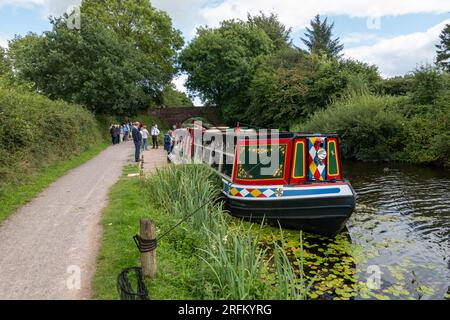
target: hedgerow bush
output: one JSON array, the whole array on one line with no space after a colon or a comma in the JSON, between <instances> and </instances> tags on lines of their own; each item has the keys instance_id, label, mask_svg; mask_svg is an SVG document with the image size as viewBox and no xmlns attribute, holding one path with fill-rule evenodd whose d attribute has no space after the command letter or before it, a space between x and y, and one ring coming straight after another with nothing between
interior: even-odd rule
<instances>
[{"instance_id":1,"label":"hedgerow bush","mask_svg":"<svg viewBox=\"0 0 450 320\"><path fill-rule=\"evenodd\" d=\"M0 189L4 184L22 182L27 176L35 174L41 168L49 165L58 160L62 160L81 153L102 141L99 125L93 114L82 107L61 101L53 101L41 95L27 91L26 89L10 86L0 82Z\"/></svg>"},{"instance_id":2,"label":"hedgerow bush","mask_svg":"<svg viewBox=\"0 0 450 320\"><path fill-rule=\"evenodd\" d=\"M368 94L361 95L352 95L337 101L332 104L325 110L316 112L307 122L296 125L293 129L297 131L338 133L341 140L341 149L342 155L346 158L361 160L394 160L398 153L404 146L404 133L405 119L393 108L402 101L402 98L387 96L375 96Z\"/></svg>"},{"instance_id":3,"label":"hedgerow bush","mask_svg":"<svg viewBox=\"0 0 450 320\"><path fill-rule=\"evenodd\" d=\"M417 104L409 97L378 96L367 94L351 94L346 97L331 104L327 109L317 112L307 121L293 127L294 131L335 132L340 135L342 156L346 158L367 161L386 160L384 161L397 160L413 163L432 163L450 168L450 99L448 95L442 94L434 104L424 105Z\"/></svg>"}]
</instances>

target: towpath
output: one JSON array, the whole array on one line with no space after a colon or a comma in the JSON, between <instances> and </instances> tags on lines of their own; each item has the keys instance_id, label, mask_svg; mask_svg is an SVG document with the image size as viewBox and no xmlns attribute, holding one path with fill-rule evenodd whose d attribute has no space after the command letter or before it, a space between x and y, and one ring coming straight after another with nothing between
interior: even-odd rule
<instances>
[{"instance_id":1,"label":"towpath","mask_svg":"<svg viewBox=\"0 0 450 320\"><path fill-rule=\"evenodd\" d=\"M129 142L109 147L97 156L54 182L36 198L21 208L0 226L0 299L90 299L91 282L94 272L101 231L100 219L102 210L108 202L108 190L120 177L124 164L133 163L133 142Z\"/></svg>"}]
</instances>

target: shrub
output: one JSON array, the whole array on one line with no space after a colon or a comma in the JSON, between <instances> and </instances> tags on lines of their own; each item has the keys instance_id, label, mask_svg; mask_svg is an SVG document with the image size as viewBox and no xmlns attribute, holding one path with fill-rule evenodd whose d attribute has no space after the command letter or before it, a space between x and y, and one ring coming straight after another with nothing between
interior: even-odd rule
<instances>
[{"instance_id":1,"label":"shrub","mask_svg":"<svg viewBox=\"0 0 450 320\"><path fill-rule=\"evenodd\" d=\"M35 93L28 92L23 88L9 87L0 83L0 163L0 189L4 184L21 182L29 175L35 174L41 168L51 164L55 161L65 159L82 152L101 141L99 125L92 114L80 106L66 103L62 101L54 101Z\"/></svg>"},{"instance_id":2,"label":"shrub","mask_svg":"<svg viewBox=\"0 0 450 320\"><path fill-rule=\"evenodd\" d=\"M404 148L404 128L406 120L395 110L396 106L402 102L402 98L387 96L376 96L368 94L361 95L351 95L333 103L326 109L315 113L306 123L299 123L292 128L297 131L335 132L339 134L341 139L341 149L342 155L346 158L361 160L395 160L398 156L399 152Z\"/></svg>"}]
</instances>

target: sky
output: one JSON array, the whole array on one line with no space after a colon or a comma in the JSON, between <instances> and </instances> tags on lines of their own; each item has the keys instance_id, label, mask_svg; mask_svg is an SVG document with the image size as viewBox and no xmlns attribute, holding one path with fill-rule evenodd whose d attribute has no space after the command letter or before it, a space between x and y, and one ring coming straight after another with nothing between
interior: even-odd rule
<instances>
[{"instance_id":1,"label":"sky","mask_svg":"<svg viewBox=\"0 0 450 320\"><path fill-rule=\"evenodd\" d=\"M343 53L346 57L377 65L383 77L389 77L406 74L422 64L435 62L435 46L439 41L439 35L446 24L450 23L450 0L152 0L152 4L157 8L165 11L171 16L174 27L181 31L188 44L195 36L197 26L217 27L224 19L245 19L248 13L255 15L260 12L277 14L281 22L292 29L291 37L295 46L304 47L300 39L312 18L318 13L334 23L334 36L339 37L345 48ZM7 47L7 41L18 35L23 35L31 31L39 34L51 28L47 17L53 15L58 16L74 5L78 5L82 0L0 0L0 46ZM174 80L178 89L185 91L184 84L186 76L181 76Z\"/></svg>"}]
</instances>

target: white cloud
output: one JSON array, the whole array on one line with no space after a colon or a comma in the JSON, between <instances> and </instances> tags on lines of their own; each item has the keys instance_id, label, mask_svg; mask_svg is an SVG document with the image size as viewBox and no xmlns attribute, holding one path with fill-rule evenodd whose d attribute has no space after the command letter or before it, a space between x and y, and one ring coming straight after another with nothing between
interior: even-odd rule
<instances>
[{"instance_id":1,"label":"white cloud","mask_svg":"<svg viewBox=\"0 0 450 320\"><path fill-rule=\"evenodd\" d=\"M178 91L185 92L186 94L187 90L185 86L185 83L187 79L188 78L186 74L182 74L174 78L172 82L175 86Z\"/></svg>"},{"instance_id":2,"label":"white cloud","mask_svg":"<svg viewBox=\"0 0 450 320\"><path fill-rule=\"evenodd\" d=\"M216 5L211 5L200 10L200 14L210 26L217 26L219 22L225 19L238 18L245 20L247 13L256 14L260 11L267 12L273 12L279 15L280 20L286 25L291 26L295 30L303 29L317 13L324 15L345 15L350 17L369 18L387 16L394 16L418 13L445 13L450 11L450 1L446 0L376 0L304 0L300 1L284 0L226 0L221 3Z\"/></svg>"},{"instance_id":3,"label":"white cloud","mask_svg":"<svg viewBox=\"0 0 450 320\"><path fill-rule=\"evenodd\" d=\"M80 4L82 0L0 0L0 8L5 5L9 5L25 7L31 8L36 7L41 8L43 17L47 17L50 15L59 16L66 12L71 6Z\"/></svg>"},{"instance_id":4,"label":"white cloud","mask_svg":"<svg viewBox=\"0 0 450 320\"><path fill-rule=\"evenodd\" d=\"M8 46L8 37L1 35L0 36L0 47L7 48Z\"/></svg>"},{"instance_id":5,"label":"white cloud","mask_svg":"<svg viewBox=\"0 0 450 320\"><path fill-rule=\"evenodd\" d=\"M184 34L184 36L190 39L195 36L196 28L198 26L207 23L204 19L200 14L200 9L206 6L209 0L186 0L182 1L178 0L154 0L150 2L158 9L162 10L168 13L172 19L174 26L182 30Z\"/></svg>"},{"instance_id":6,"label":"white cloud","mask_svg":"<svg viewBox=\"0 0 450 320\"><path fill-rule=\"evenodd\" d=\"M439 35L446 24L450 23L450 18L424 32L420 32L404 35L382 40L372 45L361 46L343 50L346 56L379 66L380 71L383 76L389 77L398 75L402 75L415 69L418 65L426 63L434 63L436 49L435 46L439 41Z\"/></svg>"},{"instance_id":7,"label":"white cloud","mask_svg":"<svg viewBox=\"0 0 450 320\"><path fill-rule=\"evenodd\" d=\"M183 74L179 75L172 80L172 82L175 86L177 90L182 92L187 93L187 89L185 86L185 82L186 82L188 77L187 74ZM202 106L203 104L200 98L196 96L193 98L193 102L195 106Z\"/></svg>"},{"instance_id":8,"label":"white cloud","mask_svg":"<svg viewBox=\"0 0 450 320\"><path fill-rule=\"evenodd\" d=\"M379 41L384 39L378 35L369 33L351 33L341 38L341 43L344 43L345 45L354 44L365 42L369 42L367 41L374 42Z\"/></svg>"}]
</instances>

